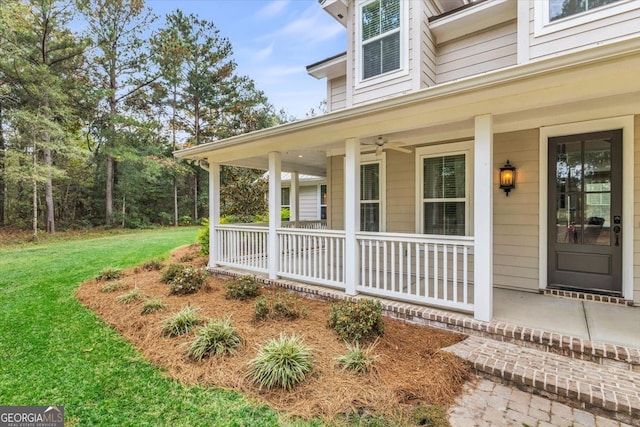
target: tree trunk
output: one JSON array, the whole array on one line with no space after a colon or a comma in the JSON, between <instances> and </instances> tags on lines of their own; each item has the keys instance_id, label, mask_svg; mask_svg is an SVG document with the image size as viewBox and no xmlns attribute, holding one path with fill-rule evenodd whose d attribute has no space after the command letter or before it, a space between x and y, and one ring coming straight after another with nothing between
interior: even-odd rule
<instances>
[{"instance_id":1,"label":"tree trunk","mask_svg":"<svg viewBox=\"0 0 640 427\"><path fill-rule=\"evenodd\" d=\"M173 112L172 117L172 150L175 151L176 149L176 124L177 116L176 118L177 102L177 84L174 83L173 88L173 93L172 108ZM174 175L173 180L174 204L174 226L178 227L179 225L178 193L177 179ZM175 156L172 161L176 162Z\"/></svg>"},{"instance_id":2,"label":"tree trunk","mask_svg":"<svg viewBox=\"0 0 640 427\"><path fill-rule=\"evenodd\" d=\"M33 240L37 240L38 228L38 211L37 188L37 180L36 176L37 168L37 154L36 145L34 141L33 148L33 189L32 193L33 217L33 223L32 236Z\"/></svg>"},{"instance_id":3,"label":"tree trunk","mask_svg":"<svg viewBox=\"0 0 640 427\"><path fill-rule=\"evenodd\" d=\"M194 221L197 222L198 218L198 181L199 174L197 170L196 171L194 181Z\"/></svg>"},{"instance_id":4,"label":"tree trunk","mask_svg":"<svg viewBox=\"0 0 640 427\"><path fill-rule=\"evenodd\" d=\"M55 219L53 193L53 188L52 179L50 171L48 170L45 185L45 195L46 217L46 229L47 233L55 234ZM44 162L47 167L51 167L53 164L53 159L52 153L50 148L44 148ZM44 138L48 140L48 136Z\"/></svg>"},{"instance_id":5,"label":"tree trunk","mask_svg":"<svg viewBox=\"0 0 640 427\"><path fill-rule=\"evenodd\" d=\"M105 196L106 204L106 224L109 225L111 224L113 216L113 166L114 162L113 158L109 155L107 155L106 162L106 192Z\"/></svg>"},{"instance_id":6,"label":"tree trunk","mask_svg":"<svg viewBox=\"0 0 640 427\"><path fill-rule=\"evenodd\" d=\"M3 123L3 113L2 106L0 103L0 226L5 226L5 199L6 195L5 176L5 146Z\"/></svg>"},{"instance_id":7,"label":"tree trunk","mask_svg":"<svg viewBox=\"0 0 640 427\"><path fill-rule=\"evenodd\" d=\"M194 102L194 131L195 145L199 145L200 139L200 122L199 100L196 98ZM199 174L197 169L195 173L194 184L194 221L198 221L198 184Z\"/></svg>"}]
</instances>

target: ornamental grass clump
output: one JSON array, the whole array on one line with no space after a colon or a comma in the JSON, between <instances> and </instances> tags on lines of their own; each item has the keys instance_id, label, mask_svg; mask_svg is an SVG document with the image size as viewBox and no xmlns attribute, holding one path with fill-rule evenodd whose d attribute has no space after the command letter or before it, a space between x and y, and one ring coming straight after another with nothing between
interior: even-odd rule
<instances>
[{"instance_id":1,"label":"ornamental grass clump","mask_svg":"<svg viewBox=\"0 0 640 427\"><path fill-rule=\"evenodd\" d=\"M374 339L383 334L384 330L384 326L382 318L382 306L379 301L365 298L354 300L347 300L332 304L328 326L335 330L341 339L348 342L359 342Z\"/></svg>"},{"instance_id":2,"label":"ornamental grass clump","mask_svg":"<svg viewBox=\"0 0 640 427\"><path fill-rule=\"evenodd\" d=\"M114 292L120 290L126 289L127 287L125 283L119 280L116 280L108 282L103 286L100 288L101 292L108 293Z\"/></svg>"},{"instance_id":3,"label":"ornamental grass clump","mask_svg":"<svg viewBox=\"0 0 640 427\"><path fill-rule=\"evenodd\" d=\"M260 285L256 278L252 276L242 276L230 281L226 285L226 298L228 299L245 300L253 298L260 294Z\"/></svg>"},{"instance_id":4,"label":"ornamental grass clump","mask_svg":"<svg viewBox=\"0 0 640 427\"><path fill-rule=\"evenodd\" d=\"M187 306L178 312L174 313L165 319L162 324L161 331L162 334L168 337L173 337L186 334L202 322L201 318L198 315L198 309Z\"/></svg>"},{"instance_id":5,"label":"ornamental grass clump","mask_svg":"<svg viewBox=\"0 0 640 427\"><path fill-rule=\"evenodd\" d=\"M145 302L141 310L141 314L144 315L149 314L166 309L164 303L160 300L156 298L157 299L150 299L146 301Z\"/></svg>"},{"instance_id":6,"label":"ornamental grass clump","mask_svg":"<svg viewBox=\"0 0 640 427\"><path fill-rule=\"evenodd\" d=\"M121 277L122 276L122 272L120 268L114 267L105 267L99 274L96 278L97 281L108 281L117 279Z\"/></svg>"},{"instance_id":7,"label":"ornamental grass clump","mask_svg":"<svg viewBox=\"0 0 640 427\"><path fill-rule=\"evenodd\" d=\"M337 358L338 363L343 369L359 373L367 373L372 370L376 361L380 356L373 354L373 353L378 343L378 340L364 348L361 348L359 343L352 344L347 342L346 345L347 349L347 353Z\"/></svg>"},{"instance_id":8,"label":"ornamental grass clump","mask_svg":"<svg viewBox=\"0 0 640 427\"><path fill-rule=\"evenodd\" d=\"M310 348L305 345L301 339L295 336L288 336L281 334L279 338L270 340L258 349L258 355L249 362L249 371L248 376L260 389L265 388L269 389L277 387L289 390L306 379L307 374L311 372L313 366Z\"/></svg>"},{"instance_id":9,"label":"ornamental grass clump","mask_svg":"<svg viewBox=\"0 0 640 427\"><path fill-rule=\"evenodd\" d=\"M142 298L140 294L139 288L135 288L130 291L117 297L117 302L121 304L130 304L139 300Z\"/></svg>"},{"instance_id":10,"label":"ornamental grass clump","mask_svg":"<svg viewBox=\"0 0 640 427\"><path fill-rule=\"evenodd\" d=\"M229 318L223 319L212 319L197 331L194 341L191 344L187 354L193 359L199 360L212 355L222 355L235 353L236 349L242 344L243 340L239 333L233 327Z\"/></svg>"}]
</instances>

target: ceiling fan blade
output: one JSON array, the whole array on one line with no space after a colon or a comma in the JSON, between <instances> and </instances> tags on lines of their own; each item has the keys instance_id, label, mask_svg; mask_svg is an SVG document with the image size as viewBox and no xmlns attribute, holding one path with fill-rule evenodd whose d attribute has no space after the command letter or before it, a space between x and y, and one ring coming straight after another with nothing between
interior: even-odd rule
<instances>
[{"instance_id":1,"label":"ceiling fan blade","mask_svg":"<svg viewBox=\"0 0 640 427\"><path fill-rule=\"evenodd\" d=\"M390 144L386 144L385 148L386 148L400 152L407 154L409 154L413 152L409 149L392 144L388 143Z\"/></svg>"}]
</instances>

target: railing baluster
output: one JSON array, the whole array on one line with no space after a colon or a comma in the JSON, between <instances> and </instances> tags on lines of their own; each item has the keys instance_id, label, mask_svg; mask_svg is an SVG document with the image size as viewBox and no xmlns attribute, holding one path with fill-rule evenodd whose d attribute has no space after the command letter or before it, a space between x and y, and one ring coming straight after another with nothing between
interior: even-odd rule
<instances>
[{"instance_id":1,"label":"railing baluster","mask_svg":"<svg viewBox=\"0 0 640 427\"><path fill-rule=\"evenodd\" d=\"M449 291L448 276L448 257L449 259L448 252L448 245L443 245L443 296L444 300L448 300Z\"/></svg>"},{"instance_id":2,"label":"railing baluster","mask_svg":"<svg viewBox=\"0 0 640 427\"><path fill-rule=\"evenodd\" d=\"M453 247L453 300L457 302L458 300L458 248L455 244Z\"/></svg>"},{"instance_id":3,"label":"railing baluster","mask_svg":"<svg viewBox=\"0 0 640 427\"><path fill-rule=\"evenodd\" d=\"M433 267L434 273L434 299L438 299L439 292L438 271L438 244L434 244L434 250L433 248L434 258L434 263Z\"/></svg>"}]
</instances>

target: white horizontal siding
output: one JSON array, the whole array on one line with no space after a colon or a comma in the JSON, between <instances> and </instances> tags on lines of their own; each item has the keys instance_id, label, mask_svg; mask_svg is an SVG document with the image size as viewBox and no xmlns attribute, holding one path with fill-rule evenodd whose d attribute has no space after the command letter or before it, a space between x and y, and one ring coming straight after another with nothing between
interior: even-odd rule
<instances>
[{"instance_id":1,"label":"white horizontal siding","mask_svg":"<svg viewBox=\"0 0 640 427\"><path fill-rule=\"evenodd\" d=\"M588 22L583 24L536 36L535 31L535 9L532 1L529 13L530 24L529 45L529 54L530 60L538 59L548 56L556 55L603 44L631 36L638 36L640 32L640 1L636 0L638 7L632 10ZM613 9L617 5L611 5ZM599 9L593 9L595 13Z\"/></svg>"},{"instance_id":2,"label":"white horizontal siding","mask_svg":"<svg viewBox=\"0 0 640 427\"><path fill-rule=\"evenodd\" d=\"M329 80L328 85L329 98L327 104L328 110L329 112L338 110L346 108L347 106L346 76L339 77Z\"/></svg>"},{"instance_id":3,"label":"white horizontal siding","mask_svg":"<svg viewBox=\"0 0 640 427\"><path fill-rule=\"evenodd\" d=\"M437 83L441 83L517 64L517 29L515 20L509 23L444 44L437 47L436 64L437 73L436 77Z\"/></svg>"},{"instance_id":4,"label":"white horizontal siding","mask_svg":"<svg viewBox=\"0 0 640 427\"><path fill-rule=\"evenodd\" d=\"M320 214L318 211L318 206L319 198L318 200L319 185L314 185L312 186L304 186L300 187L299 198L299 213L301 221L310 220L316 220L320 219Z\"/></svg>"}]
</instances>

